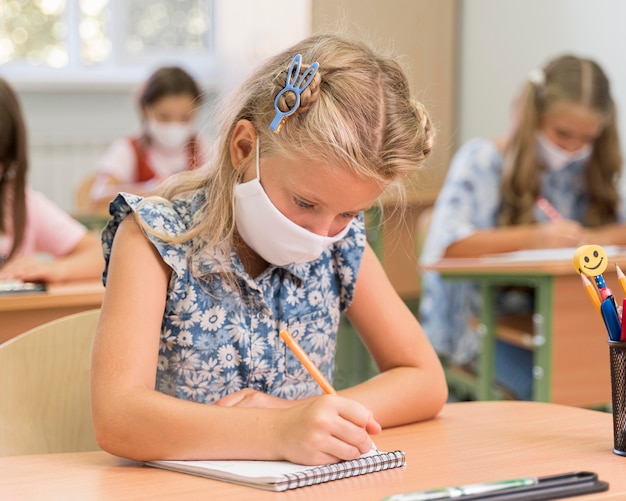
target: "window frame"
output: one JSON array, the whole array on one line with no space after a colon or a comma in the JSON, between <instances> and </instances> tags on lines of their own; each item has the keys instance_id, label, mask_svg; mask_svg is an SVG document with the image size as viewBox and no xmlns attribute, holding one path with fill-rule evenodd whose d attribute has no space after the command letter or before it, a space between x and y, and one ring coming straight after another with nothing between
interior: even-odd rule
<instances>
[{"instance_id":1,"label":"window frame","mask_svg":"<svg viewBox=\"0 0 626 501\"><path fill-rule=\"evenodd\" d=\"M111 53L107 61L93 65L85 65L80 61L81 43L79 32L80 9L79 0L68 0L62 16L67 26L72 26L65 40L68 47L69 65L62 68L54 68L47 65L30 65L22 59L3 64L0 68L0 75L10 81L21 90L43 91L66 90L111 90L128 88L129 85L137 85L156 67L164 65L179 65L190 71L199 81L208 84L216 80L218 72L218 57L215 47L215 0L208 0L209 14L211 28L206 36L206 50L195 53L186 53L181 49L166 51L155 50L142 55L132 55L123 48L123 41L128 30L128 14L124 15L124 7L128 6L127 0L109 0L110 17L106 22L105 29L112 44Z\"/></svg>"}]
</instances>

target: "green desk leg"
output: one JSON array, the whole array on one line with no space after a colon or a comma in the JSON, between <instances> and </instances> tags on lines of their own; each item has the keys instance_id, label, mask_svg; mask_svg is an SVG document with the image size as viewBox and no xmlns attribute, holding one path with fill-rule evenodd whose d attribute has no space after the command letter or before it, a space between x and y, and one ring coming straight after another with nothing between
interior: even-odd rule
<instances>
[{"instance_id":1,"label":"green desk leg","mask_svg":"<svg viewBox=\"0 0 626 501\"><path fill-rule=\"evenodd\" d=\"M535 292L535 303L533 321L533 329L534 333L533 340L533 379L532 400L537 401L542 401L546 402L551 401L552 369L553 319L553 278L549 276L536 277Z\"/></svg>"},{"instance_id":2,"label":"green desk leg","mask_svg":"<svg viewBox=\"0 0 626 501\"><path fill-rule=\"evenodd\" d=\"M495 372L495 354L497 335L496 331L495 292L496 287L500 285L529 285L535 288L535 299L533 319L533 379L532 400L537 401L551 401L552 364L553 310L553 278L549 276L535 276L531 277L511 275L507 276L483 278L480 283L481 293L483 300L479 329L481 336L481 347L478 366L480 375L477 387L477 396L479 400L491 400L498 397L494 392Z\"/></svg>"},{"instance_id":3,"label":"green desk leg","mask_svg":"<svg viewBox=\"0 0 626 501\"><path fill-rule=\"evenodd\" d=\"M496 337L495 304L494 297L495 285L488 280L484 280L480 283L482 299L482 304L480 318L479 333L481 336L481 346L478 365L479 375L477 387L477 396L478 400L492 400L495 375L495 349Z\"/></svg>"}]
</instances>

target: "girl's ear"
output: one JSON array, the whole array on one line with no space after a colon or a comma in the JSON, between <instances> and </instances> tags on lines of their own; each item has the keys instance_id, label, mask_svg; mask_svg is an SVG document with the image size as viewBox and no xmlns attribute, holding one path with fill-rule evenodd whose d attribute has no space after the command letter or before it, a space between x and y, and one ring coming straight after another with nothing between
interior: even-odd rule
<instances>
[{"instance_id":1,"label":"girl's ear","mask_svg":"<svg viewBox=\"0 0 626 501\"><path fill-rule=\"evenodd\" d=\"M239 170L243 161L247 158L254 149L257 137L256 130L250 121L241 119L243 120L238 121L233 131L230 142L230 152L231 162L234 168Z\"/></svg>"}]
</instances>

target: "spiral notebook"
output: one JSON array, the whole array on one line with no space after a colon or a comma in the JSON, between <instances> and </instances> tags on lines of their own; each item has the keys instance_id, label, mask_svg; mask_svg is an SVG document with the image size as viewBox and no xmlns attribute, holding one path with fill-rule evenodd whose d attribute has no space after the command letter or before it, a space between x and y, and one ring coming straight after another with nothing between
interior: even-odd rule
<instances>
[{"instance_id":1,"label":"spiral notebook","mask_svg":"<svg viewBox=\"0 0 626 501\"><path fill-rule=\"evenodd\" d=\"M144 463L150 466L181 472L251 487L274 491L283 491L394 468L406 465L404 451L384 452L373 450L357 459L327 465L315 466L302 465L283 461L245 461L239 460L213 461L178 461L174 460L158 461L151 461Z\"/></svg>"}]
</instances>

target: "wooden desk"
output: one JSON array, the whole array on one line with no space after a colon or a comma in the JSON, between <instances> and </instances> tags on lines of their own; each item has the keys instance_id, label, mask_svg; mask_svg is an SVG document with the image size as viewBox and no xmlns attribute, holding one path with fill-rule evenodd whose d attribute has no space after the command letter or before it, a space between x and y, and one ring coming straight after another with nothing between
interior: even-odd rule
<instances>
[{"instance_id":1,"label":"wooden desk","mask_svg":"<svg viewBox=\"0 0 626 501\"><path fill-rule=\"evenodd\" d=\"M47 292L28 294L24 293L8 295L0 295L0 343L4 342L27 330L60 317L79 312L100 307L104 293L104 288L100 280L80 282L72 282L49 285Z\"/></svg>"},{"instance_id":2,"label":"wooden desk","mask_svg":"<svg viewBox=\"0 0 626 501\"><path fill-rule=\"evenodd\" d=\"M479 283L483 300L483 308L480 319L484 333L479 364L480 376L479 399L490 399L494 372L493 364L496 332L496 317L494 309L496 287L506 285L522 285L535 287L535 306L533 320L533 338L534 370L533 399L577 406L595 406L610 403L611 397L608 338L602 319L595 313L573 267L572 259L548 261L510 261L494 258L479 258L475 259L444 259L426 269L439 272L446 280L470 280ZM626 266L626 255L609 256L609 266L603 276L621 305L622 292L616 277L614 265Z\"/></svg>"},{"instance_id":3,"label":"wooden desk","mask_svg":"<svg viewBox=\"0 0 626 501\"><path fill-rule=\"evenodd\" d=\"M610 414L586 409L534 402L492 402L449 403L436 420L386 430L375 439L378 447L384 450L403 449L406 453L408 466L280 493L269 492L144 466L100 452L0 457L0 498L26 500L45 499L186 500L227 499L263 501L268 500L377 500L394 493L527 476L541 476L581 470L596 471L601 479L610 482L609 491L582 497L580 501L600 499L626 499L626 458L612 453L612 418Z\"/></svg>"}]
</instances>

